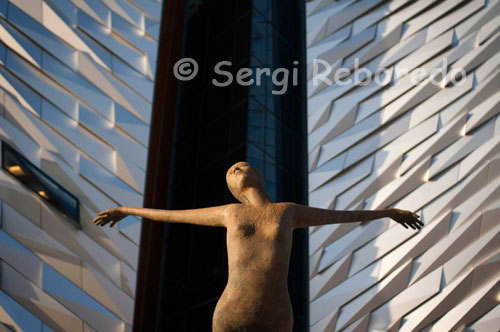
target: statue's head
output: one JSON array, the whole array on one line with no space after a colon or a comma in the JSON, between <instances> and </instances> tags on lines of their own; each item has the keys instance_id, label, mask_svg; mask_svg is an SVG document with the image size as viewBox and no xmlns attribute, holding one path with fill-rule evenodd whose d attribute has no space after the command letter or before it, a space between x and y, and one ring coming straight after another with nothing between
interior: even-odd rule
<instances>
[{"instance_id":1,"label":"statue's head","mask_svg":"<svg viewBox=\"0 0 500 332\"><path fill-rule=\"evenodd\" d=\"M247 188L254 188L264 195L268 196L265 191L265 181L263 176L257 169L246 162L238 162L231 166L228 170L226 174L226 181L229 189L235 198L241 202L245 200L244 198L245 192Z\"/></svg>"}]
</instances>

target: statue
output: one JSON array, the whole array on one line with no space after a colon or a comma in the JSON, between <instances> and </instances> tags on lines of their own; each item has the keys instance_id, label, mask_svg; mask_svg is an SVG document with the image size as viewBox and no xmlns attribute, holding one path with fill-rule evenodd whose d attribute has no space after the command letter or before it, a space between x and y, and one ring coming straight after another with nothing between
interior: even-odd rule
<instances>
[{"instance_id":1,"label":"statue","mask_svg":"<svg viewBox=\"0 0 500 332\"><path fill-rule=\"evenodd\" d=\"M386 217L391 218L406 228L419 229L424 225L416 214L409 211L397 209L341 211L314 208L292 203L272 203L265 190L264 178L258 170L245 162L238 162L228 169L226 176L227 184L231 192L240 203L213 207L187 210L162 210L141 208L121 207L100 212L93 222L101 227L111 222L111 227L129 214L161 222L186 223L208 226L223 227L227 228L228 282L213 314L213 332L233 332L237 331L256 332L292 332L293 320L292 309L287 286L287 279L292 240L292 233L295 228L361 221L366 221Z\"/></svg>"}]
</instances>

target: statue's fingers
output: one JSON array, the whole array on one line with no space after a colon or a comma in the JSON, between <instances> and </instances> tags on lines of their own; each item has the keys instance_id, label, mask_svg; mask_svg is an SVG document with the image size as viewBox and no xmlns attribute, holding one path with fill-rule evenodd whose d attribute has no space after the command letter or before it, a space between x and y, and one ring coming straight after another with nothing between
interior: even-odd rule
<instances>
[{"instance_id":1,"label":"statue's fingers","mask_svg":"<svg viewBox=\"0 0 500 332\"><path fill-rule=\"evenodd\" d=\"M404 222L400 222L400 223L403 227L408 228L408 227Z\"/></svg>"},{"instance_id":2,"label":"statue's fingers","mask_svg":"<svg viewBox=\"0 0 500 332\"><path fill-rule=\"evenodd\" d=\"M107 218L109 215L107 214L101 214L103 215L99 215L98 218L103 219Z\"/></svg>"},{"instance_id":3,"label":"statue's fingers","mask_svg":"<svg viewBox=\"0 0 500 332\"><path fill-rule=\"evenodd\" d=\"M100 225L102 225L102 223L107 222L108 218L109 220L108 216L102 216L100 221L99 224Z\"/></svg>"},{"instance_id":4,"label":"statue's fingers","mask_svg":"<svg viewBox=\"0 0 500 332\"><path fill-rule=\"evenodd\" d=\"M110 226L111 227L112 227L118 222L116 220L112 222Z\"/></svg>"},{"instance_id":5,"label":"statue's fingers","mask_svg":"<svg viewBox=\"0 0 500 332\"><path fill-rule=\"evenodd\" d=\"M105 226L108 222L109 224L109 220L107 219L103 219L99 225L101 226Z\"/></svg>"},{"instance_id":6,"label":"statue's fingers","mask_svg":"<svg viewBox=\"0 0 500 332\"><path fill-rule=\"evenodd\" d=\"M420 228L419 220L415 218L412 218L411 222L417 229L421 229Z\"/></svg>"},{"instance_id":7,"label":"statue's fingers","mask_svg":"<svg viewBox=\"0 0 500 332\"><path fill-rule=\"evenodd\" d=\"M418 218L412 217L414 218L410 218L412 223L418 227L420 228L421 224L422 226L423 224Z\"/></svg>"},{"instance_id":8,"label":"statue's fingers","mask_svg":"<svg viewBox=\"0 0 500 332\"><path fill-rule=\"evenodd\" d=\"M101 227L106 225L107 224L111 221L109 218L104 218L102 222L99 224Z\"/></svg>"},{"instance_id":9,"label":"statue's fingers","mask_svg":"<svg viewBox=\"0 0 500 332\"><path fill-rule=\"evenodd\" d=\"M101 220L107 216L104 215L99 215L95 217L94 220Z\"/></svg>"}]
</instances>

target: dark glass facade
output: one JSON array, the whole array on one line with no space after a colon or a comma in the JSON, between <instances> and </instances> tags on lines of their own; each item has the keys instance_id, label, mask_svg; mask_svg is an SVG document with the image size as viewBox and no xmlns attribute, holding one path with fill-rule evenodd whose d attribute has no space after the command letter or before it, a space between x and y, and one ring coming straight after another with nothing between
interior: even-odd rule
<instances>
[{"instance_id":1,"label":"dark glass facade","mask_svg":"<svg viewBox=\"0 0 500 332\"><path fill-rule=\"evenodd\" d=\"M306 126L304 1L206 0L186 2L182 58L194 58L199 63L199 72L195 79L187 82L179 82L172 149L172 160L169 164L170 174L167 202L163 208L176 209L191 209L236 202L230 193L225 182L226 171L235 162L247 160L265 175L268 193L273 201L288 201L307 204L306 175ZM161 252L161 268L155 331L210 331L213 311L227 281L227 259L225 229L176 224L165 224ZM289 277L289 286L294 312L294 331L307 331L308 321L308 277L307 230L295 230ZM235 82L225 87L216 87L211 80L215 78L223 82L223 77L214 73L214 66L221 61L228 61L232 64L223 67L235 76L240 68L264 68L287 68L290 72L286 94L273 94L282 87L273 84L271 75L263 75L261 83L244 86ZM293 68L297 76L295 85L292 81Z\"/></svg>"},{"instance_id":2,"label":"dark glass facade","mask_svg":"<svg viewBox=\"0 0 500 332\"><path fill-rule=\"evenodd\" d=\"M274 202L294 202L307 205L307 189L306 185L307 169L306 124L305 53L304 21L305 17L303 1L261 1L255 0L252 4L250 59L250 65L256 74L259 68L270 68L271 75L262 75L261 85L253 84L249 86L247 161L261 170L266 179L267 191ZM294 241L291 258L289 277L289 287L294 313L294 331L307 331L308 323L308 244L307 229L294 230Z\"/></svg>"},{"instance_id":3,"label":"dark glass facade","mask_svg":"<svg viewBox=\"0 0 500 332\"><path fill-rule=\"evenodd\" d=\"M194 80L180 83L175 127L174 156L170 183L168 207L172 209L185 209L198 208L235 202L225 185L225 173L229 166L235 162L246 159L247 111L248 88L234 84L224 88L215 87L212 83L214 65L223 60L247 67L249 62L250 12L250 1L218 1L187 2L183 56L195 59L199 65L199 72ZM157 331L210 331L213 311L227 281L227 258L225 236L225 229L177 224L168 224L165 236L164 261L161 280L165 280L160 292L160 305L159 312L164 314L159 320Z\"/></svg>"}]
</instances>

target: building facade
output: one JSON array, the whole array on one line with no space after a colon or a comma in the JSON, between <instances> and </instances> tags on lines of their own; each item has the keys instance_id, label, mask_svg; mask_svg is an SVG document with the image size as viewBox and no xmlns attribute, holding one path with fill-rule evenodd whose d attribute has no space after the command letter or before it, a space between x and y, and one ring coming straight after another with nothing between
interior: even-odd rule
<instances>
[{"instance_id":1,"label":"building facade","mask_svg":"<svg viewBox=\"0 0 500 332\"><path fill-rule=\"evenodd\" d=\"M300 82L283 95L273 95L274 86L269 80L259 87L233 85L225 89L215 88L209 75L216 61L232 61L234 71L242 67L297 67L305 64L305 10L303 1L170 1L163 6L158 0L0 0L0 17L1 182L0 257L0 330L33 331L132 331L173 330L198 331L210 328L212 312L226 282L227 272L224 232L181 225L168 226L141 222L136 218L128 217L113 228L98 228L90 222L98 211L119 206L142 206L143 202L162 208L193 208L233 201L224 182L226 169L235 161L250 160L265 176L272 200L306 203L306 127L305 68L300 68ZM297 331L307 330L307 233L303 230L295 233L289 282ZM177 55L192 56L199 61L202 75L191 82L179 85L171 80L171 62ZM161 79L155 80L158 45L163 61L158 63ZM158 241L139 246L152 233ZM162 8L168 19L160 21ZM170 147L163 143L175 137ZM171 117L163 117L165 108Z\"/></svg>"},{"instance_id":2,"label":"building facade","mask_svg":"<svg viewBox=\"0 0 500 332\"><path fill-rule=\"evenodd\" d=\"M0 137L2 141L2 169L0 173L1 220L0 225L0 331L132 331L140 236L140 219L130 217L113 228L98 228L91 221L98 211L123 205L142 206L144 188L162 3L158 0L117 1L113 0L0 0Z\"/></svg>"},{"instance_id":3,"label":"building facade","mask_svg":"<svg viewBox=\"0 0 500 332\"><path fill-rule=\"evenodd\" d=\"M467 1L350 1L315 0L307 3L309 202L311 206L339 210L378 209L394 207L413 211L420 215L426 226L419 232L406 229L387 218L362 224L338 224L312 228L309 233L310 277L310 331L496 331L500 325L500 190L500 2L479 0ZM321 81L314 82L314 63ZM350 74L338 73L339 68L352 70ZM379 68L385 71L376 81ZM356 72L360 79L356 85Z\"/></svg>"}]
</instances>

